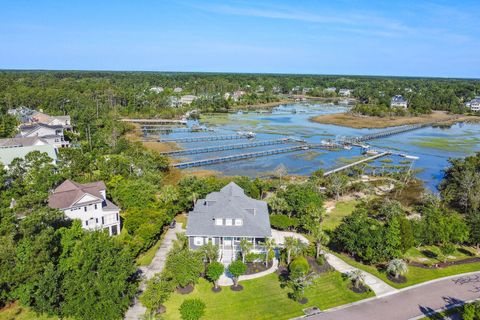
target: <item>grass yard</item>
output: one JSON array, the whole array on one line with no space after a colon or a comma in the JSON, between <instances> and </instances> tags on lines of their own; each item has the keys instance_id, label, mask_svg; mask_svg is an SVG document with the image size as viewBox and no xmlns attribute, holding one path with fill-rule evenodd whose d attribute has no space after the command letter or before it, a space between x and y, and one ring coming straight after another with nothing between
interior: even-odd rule
<instances>
[{"instance_id":1,"label":"grass yard","mask_svg":"<svg viewBox=\"0 0 480 320\"><path fill-rule=\"evenodd\" d=\"M323 222L324 229L329 230L334 230L341 222L344 217L350 215L353 211L358 202L357 200L350 200L348 201L337 202L334 209L329 213L326 216Z\"/></svg>"},{"instance_id":2,"label":"grass yard","mask_svg":"<svg viewBox=\"0 0 480 320\"><path fill-rule=\"evenodd\" d=\"M480 271L480 263L471 263L467 264L450 266L445 268L437 269L426 269L417 267L409 266L409 270L406 276L408 281L404 283L394 283L387 278L386 273L378 269L374 266L365 265L343 254L331 252L349 264L372 274L378 277L395 288L402 288L439 278L469 272Z\"/></svg>"},{"instance_id":3,"label":"grass yard","mask_svg":"<svg viewBox=\"0 0 480 320\"><path fill-rule=\"evenodd\" d=\"M414 247L408 250L405 255L406 259L429 265L444 262L442 253L439 247L435 246L423 246L418 248ZM453 254L447 257L447 261L455 261L475 257L476 251L474 248L466 246L459 246Z\"/></svg>"},{"instance_id":4,"label":"grass yard","mask_svg":"<svg viewBox=\"0 0 480 320\"><path fill-rule=\"evenodd\" d=\"M49 317L45 315L39 315L27 307L23 307L17 302L13 303L0 310L0 320L56 320L60 319L56 317Z\"/></svg>"},{"instance_id":5,"label":"grass yard","mask_svg":"<svg viewBox=\"0 0 480 320\"><path fill-rule=\"evenodd\" d=\"M347 288L348 280L344 280L339 272L330 272L320 276L313 285L306 290L306 295L310 301L306 304L302 305L289 299L287 295L290 289L281 289L277 274L272 274L261 278L240 282L245 289L240 292L232 292L229 287L224 287L221 293L213 293L211 289L212 285L202 278L191 294L185 295L174 293L166 304L167 311L161 319L180 319L179 308L184 299L198 298L204 301L206 305L205 319L286 319L303 315L302 309L312 306L316 306L323 310L333 307L373 296L373 292L358 295Z\"/></svg>"}]
</instances>

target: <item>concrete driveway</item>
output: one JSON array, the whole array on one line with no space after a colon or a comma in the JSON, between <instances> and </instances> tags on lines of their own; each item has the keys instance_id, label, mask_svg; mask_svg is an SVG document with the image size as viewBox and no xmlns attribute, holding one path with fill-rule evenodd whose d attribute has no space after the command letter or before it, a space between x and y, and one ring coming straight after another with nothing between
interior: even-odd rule
<instances>
[{"instance_id":1,"label":"concrete driveway","mask_svg":"<svg viewBox=\"0 0 480 320\"><path fill-rule=\"evenodd\" d=\"M433 281L408 288L402 289L396 293L380 298L373 298L355 303L347 306L335 308L320 314L309 317L307 319L330 320L344 319L355 320L401 320L410 319L429 314L436 310L480 298L480 272L475 272L470 274L461 276L455 276L443 279Z\"/></svg>"}]
</instances>

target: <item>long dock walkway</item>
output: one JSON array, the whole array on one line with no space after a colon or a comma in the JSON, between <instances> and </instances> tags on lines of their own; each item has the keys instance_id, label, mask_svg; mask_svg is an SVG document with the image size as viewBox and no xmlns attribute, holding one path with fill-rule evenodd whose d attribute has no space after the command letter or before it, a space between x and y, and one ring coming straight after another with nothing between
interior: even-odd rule
<instances>
[{"instance_id":1,"label":"long dock walkway","mask_svg":"<svg viewBox=\"0 0 480 320\"><path fill-rule=\"evenodd\" d=\"M184 120L166 119L149 119L129 118L123 118L119 121L131 123L148 124L177 124L186 125L188 121Z\"/></svg>"},{"instance_id":2,"label":"long dock walkway","mask_svg":"<svg viewBox=\"0 0 480 320\"><path fill-rule=\"evenodd\" d=\"M329 171L324 172L324 176L327 176L334 173L342 171L347 169L365 162L371 161L391 154L391 152L387 151L386 151L360 160L343 166L337 168Z\"/></svg>"},{"instance_id":3,"label":"long dock walkway","mask_svg":"<svg viewBox=\"0 0 480 320\"><path fill-rule=\"evenodd\" d=\"M280 139L259 141L248 143L231 144L198 148L189 149L164 152L161 154L172 156L188 155L193 154L205 153L221 151L230 150L250 148L262 146L275 145L296 142L290 139L286 138L284 139Z\"/></svg>"},{"instance_id":4,"label":"long dock walkway","mask_svg":"<svg viewBox=\"0 0 480 320\"><path fill-rule=\"evenodd\" d=\"M193 161L173 164L172 166L178 168L182 169L191 167L195 167L220 163L225 162L247 159L278 154L292 152L309 149L308 145L301 145L285 148L275 149L256 152L249 153L239 154L228 156L197 160Z\"/></svg>"},{"instance_id":5,"label":"long dock walkway","mask_svg":"<svg viewBox=\"0 0 480 320\"><path fill-rule=\"evenodd\" d=\"M210 141L229 140L246 139L250 139L254 137L247 135L240 135L236 134L238 135L213 135L209 136L193 137L176 138L170 139L159 139L158 142L191 142Z\"/></svg>"},{"instance_id":6,"label":"long dock walkway","mask_svg":"<svg viewBox=\"0 0 480 320\"><path fill-rule=\"evenodd\" d=\"M424 124L408 125L378 132L370 134L360 136L352 137L347 137L340 139L339 143L347 144L351 144L351 145L376 139L390 136L419 129L430 126L435 123L427 123L429 124Z\"/></svg>"}]
</instances>

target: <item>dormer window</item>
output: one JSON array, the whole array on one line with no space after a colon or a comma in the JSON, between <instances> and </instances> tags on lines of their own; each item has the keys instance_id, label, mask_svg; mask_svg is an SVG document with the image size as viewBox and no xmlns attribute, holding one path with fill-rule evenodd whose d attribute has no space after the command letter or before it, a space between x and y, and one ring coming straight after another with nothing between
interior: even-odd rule
<instances>
[{"instance_id":1,"label":"dormer window","mask_svg":"<svg viewBox=\"0 0 480 320\"><path fill-rule=\"evenodd\" d=\"M233 222L232 219L226 219L225 221L225 225L228 226L232 226Z\"/></svg>"},{"instance_id":2,"label":"dormer window","mask_svg":"<svg viewBox=\"0 0 480 320\"><path fill-rule=\"evenodd\" d=\"M219 226L223 225L223 220L220 218L216 218L215 221L215 225Z\"/></svg>"},{"instance_id":3,"label":"dormer window","mask_svg":"<svg viewBox=\"0 0 480 320\"><path fill-rule=\"evenodd\" d=\"M243 224L243 220L241 219L235 219L235 226L242 226Z\"/></svg>"}]
</instances>

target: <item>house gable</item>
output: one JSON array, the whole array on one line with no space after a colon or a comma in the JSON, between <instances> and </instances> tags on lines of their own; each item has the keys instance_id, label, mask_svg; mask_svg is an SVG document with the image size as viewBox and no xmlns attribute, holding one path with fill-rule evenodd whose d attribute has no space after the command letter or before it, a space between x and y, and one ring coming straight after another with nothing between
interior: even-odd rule
<instances>
[{"instance_id":1,"label":"house gable","mask_svg":"<svg viewBox=\"0 0 480 320\"><path fill-rule=\"evenodd\" d=\"M87 193L86 193L78 200L73 203L72 206L76 205L80 205L86 203L98 202L102 202L104 200Z\"/></svg>"}]
</instances>

